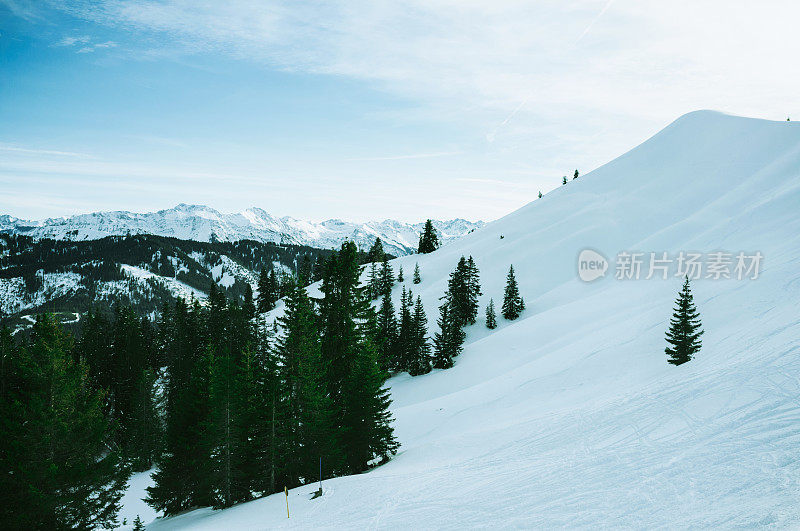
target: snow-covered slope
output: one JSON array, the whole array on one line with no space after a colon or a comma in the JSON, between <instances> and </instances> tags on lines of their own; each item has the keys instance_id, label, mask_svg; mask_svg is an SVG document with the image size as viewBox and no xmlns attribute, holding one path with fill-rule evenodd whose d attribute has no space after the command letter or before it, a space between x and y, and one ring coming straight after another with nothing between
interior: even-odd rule
<instances>
[{"instance_id":1,"label":"snow-covered slope","mask_svg":"<svg viewBox=\"0 0 800 531\"><path fill-rule=\"evenodd\" d=\"M704 111L685 115L643 144L602 167L431 254L397 259L407 272L419 261L423 283L406 285L422 297L431 323L448 275L461 255L473 255L482 275L482 307L492 296L498 304L509 265L513 263L528 308L520 319L489 332L480 321L468 329L467 345L454 368L414 378L402 376L390 380L397 435L403 446L393 461L368 473L326 481L324 497L310 501L311 486L289 491L291 519L287 520L283 493L221 511L204 509L150 524L152 529L377 528L533 528L576 527L691 528L772 526L800 526L800 251L800 124L757 120ZM758 280L697 280L692 285L706 331L703 348L695 360L676 368L666 363L663 337L681 279L615 280L613 260L620 251L667 252L672 256L683 250L707 253L720 250L764 254L763 266ZM577 279L577 255L588 246L613 261L607 277L588 284Z\"/></svg>"},{"instance_id":2,"label":"snow-covered slope","mask_svg":"<svg viewBox=\"0 0 800 531\"><path fill-rule=\"evenodd\" d=\"M7 231L42 238L83 240L100 238L111 235L150 234L200 241L209 241L213 238L222 241L233 241L247 239L266 242L299 244L326 249L339 246L347 239L353 240L362 248L368 248L378 236L383 240L385 249L397 257L415 252L423 223L409 224L391 220L363 223L346 222L334 219L318 223L300 220L289 217L276 218L260 208L251 208L235 214L223 214L207 206L180 204L173 208L149 213L136 213L124 211L98 212L63 218L52 218L41 221L23 220L6 215L0 216L0 231ZM444 242L453 240L485 224L459 219L445 221L433 221Z\"/></svg>"}]
</instances>

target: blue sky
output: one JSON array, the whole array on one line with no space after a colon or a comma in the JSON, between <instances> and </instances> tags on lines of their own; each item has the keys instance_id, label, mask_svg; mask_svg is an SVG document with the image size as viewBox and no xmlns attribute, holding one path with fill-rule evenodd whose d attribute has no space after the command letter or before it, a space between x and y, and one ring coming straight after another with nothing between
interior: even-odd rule
<instances>
[{"instance_id":1,"label":"blue sky","mask_svg":"<svg viewBox=\"0 0 800 531\"><path fill-rule=\"evenodd\" d=\"M0 212L31 219L99 210L155 211L181 202L206 204L226 212L257 205L275 214L318 220L334 217L351 220L448 218L495 219L534 199L538 190L547 191L578 167L583 173L623 153L686 111L707 108L774 119L800 113L795 69L798 38L792 25L799 12L791 2L640 2L627 1L527 2L420 1L270 2L251 0L109 0L68 2L0 0Z\"/></svg>"}]
</instances>

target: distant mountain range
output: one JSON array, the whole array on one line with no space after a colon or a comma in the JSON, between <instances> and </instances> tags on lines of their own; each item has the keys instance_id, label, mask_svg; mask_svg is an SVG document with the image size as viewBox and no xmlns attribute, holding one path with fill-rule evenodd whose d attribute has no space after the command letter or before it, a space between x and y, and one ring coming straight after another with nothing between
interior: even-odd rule
<instances>
[{"instance_id":1,"label":"distant mountain range","mask_svg":"<svg viewBox=\"0 0 800 531\"><path fill-rule=\"evenodd\" d=\"M138 234L150 234L199 241L234 241L246 239L258 241L302 245L325 249L340 246L344 240L353 240L362 249L368 248L379 236L387 252L397 256L407 255L416 251L418 239L423 223L410 224L392 220L357 223L333 219L317 223L288 217L276 218L261 208L250 208L238 213L224 214L208 206L180 204L173 208L147 213L137 213L125 211L99 212L77 215L65 218L51 218L41 221L25 220L6 215L0 215L0 232L21 234L37 238L91 240L113 235ZM471 222L461 218L447 221L433 221L441 240L446 243L485 225L483 221Z\"/></svg>"}]
</instances>

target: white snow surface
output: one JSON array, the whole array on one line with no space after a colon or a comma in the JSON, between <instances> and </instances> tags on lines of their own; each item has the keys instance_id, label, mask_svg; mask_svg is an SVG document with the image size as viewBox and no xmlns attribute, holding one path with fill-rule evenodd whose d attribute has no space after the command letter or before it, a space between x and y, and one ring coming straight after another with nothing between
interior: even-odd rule
<instances>
[{"instance_id":1,"label":"white snow surface","mask_svg":"<svg viewBox=\"0 0 800 531\"><path fill-rule=\"evenodd\" d=\"M367 473L324 481L324 497L310 501L313 484L289 491L290 519L282 493L220 511L203 509L150 523L149 529L218 529L319 528L353 529L476 528L622 528L800 527L800 310L800 123L756 120L702 111L685 115L640 146L596 170L429 255L400 257L393 266L403 265L407 286L422 297L432 328L448 275L461 255L472 255L480 269L483 292L479 323L468 328L467 345L453 368L413 378L403 375L390 379L400 452L390 462ZM588 284L576 279L577 253L589 246L612 260L619 251L761 251L765 261L757 280L697 280L692 285L705 329L703 349L692 362L676 367L666 363L664 335L681 280L614 280L613 264L606 278ZM499 309L506 272L513 262L527 307L521 318L490 331L483 324L483 306L492 296ZM420 265L423 283L415 286L410 278L416 261Z\"/></svg>"},{"instance_id":2,"label":"white snow surface","mask_svg":"<svg viewBox=\"0 0 800 531\"><path fill-rule=\"evenodd\" d=\"M260 208L251 208L236 214L223 214L207 206L180 204L173 208L149 213L136 213L124 211L100 212L77 215L66 218L51 218L40 221L25 220L5 215L0 216L0 230L42 238L85 240L96 239L111 235L150 234L200 241L210 241L213 237L221 241L233 241L245 239L267 242L308 245L319 248L340 247L345 240L355 241L363 250L372 245L376 237L380 237L387 252L399 256L415 252L423 223L410 224L389 220L361 223L332 220L316 223L287 217L277 218ZM484 225L482 221L473 222L461 219L444 221L432 221L443 241L450 241Z\"/></svg>"}]
</instances>

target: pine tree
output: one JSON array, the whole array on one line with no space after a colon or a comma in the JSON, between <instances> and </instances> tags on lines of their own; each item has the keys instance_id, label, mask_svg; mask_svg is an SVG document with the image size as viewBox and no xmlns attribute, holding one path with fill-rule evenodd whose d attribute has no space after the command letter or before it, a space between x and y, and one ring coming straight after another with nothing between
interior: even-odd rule
<instances>
[{"instance_id":1,"label":"pine tree","mask_svg":"<svg viewBox=\"0 0 800 531\"><path fill-rule=\"evenodd\" d=\"M513 265L511 265L507 277L507 281L505 289L503 302L501 311L504 318L508 320L514 320L519 317L522 312L525 308L524 301L520 295L516 279L514 273Z\"/></svg>"},{"instance_id":2,"label":"pine tree","mask_svg":"<svg viewBox=\"0 0 800 531\"><path fill-rule=\"evenodd\" d=\"M326 270L321 290L325 296L320 305L322 328L322 357L327 369L326 381L335 419L340 449L344 457L343 473L363 472L374 458L386 459L396 451L397 446L390 423L391 417L388 408L390 402L388 391L382 387L385 375L378 365L376 348L372 340L376 326L374 312L359 285L359 271L357 250L353 242L345 242Z\"/></svg>"},{"instance_id":3,"label":"pine tree","mask_svg":"<svg viewBox=\"0 0 800 531\"><path fill-rule=\"evenodd\" d=\"M395 350L397 347L397 320L395 316L395 312L390 294L387 294L383 296L377 316L377 327L378 331L375 340L376 347L378 351L378 362L381 369L385 371L394 370L397 365Z\"/></svg>"},{"instance_id":4,"label":"pine tree","mask_svg":"<svg viewBox=\"0 0 800 531\"><path fill-rule=\"evenodd\" d=\"M577 179L579 176L579 171L576 169L574 173L573 180Z\"/></svg>"},{"instance_id":5,"label":"pine tree","mask_svg":"<svg viewBox=\"0 0 800 531\"><path fill-rule=\"evenodd\" d=\"M700 349L702 345L700 337L704 332L701 327L700 317L693 300L689 280L687 276L676 301L673 316L670 322L670 327L666 334L666 339L669 345L664 351L669 357L668 363L679 365L690 361Z\"/></svg>"},{"instance_id":6,"label":"pine tree","mask_svg":"<svg viewBox=\"0 0 800 531\"><path fill-rule=\"evenodd\" d=\"M168 378L166 389L166 422L164 453L159 463L159 470L153 474L154 485L147 489L148 494L147 503L169 516L193 507L212 505L212 474L206 430L210 421L209 380L211 357L202 340L206 333L201 327L202 309L196 300L190 309L183 300L178 299L167 320L162 322L162 342L168 364L167 370ZM213 301L210 293L209 304L220 304Z\"/></svg>"},{"instance_id":7,"label":"pine tree","mask_svg":"<svg viewBox=\"0 0 800 531\"><path fill-rule=\"evenodd\" d=\"M416 262L413 274L413 283L416 284L420 284L421 282L420 270L418 262L417 264Z\"/></svg>"},{"instance_id":8,"label":"pine tree","mask_svg":"<svg viewBox=\"0 0 800 531\"><path fill-rule=\"evenodd\" d=\"M434 334L434 352L432 362L433 368L444 369L452 367L454 363L453 359L460 354L465 337L465 333L458 321L453 318L450 306L450 301L446 300L439 308L440 316L437 321L440 331Z\"/></svg>"},{"instance_id":9,"label":"pine tree","mask_svg":"<svg viewBox=\"0 0 800 531\"><path fill-rule=\"evenodd\" d=\"M254 300L254 296L252 287L248 281L245 286L245 291L242 304L242 308L244 311L247 319L251 319L255 316L256 312L256 308Z\"/></svg>"},{"instance_id":10,"label":"pine tree","mask_svg":"<svg viewBox=\"0 0 800 531\"><path fill-rule=\"evenodd\" d=\"M374 300L376 298L380 295L380 290L381 280L375 261L370 264L369 272L367 280L367 293L370 300Z\"/></svg>"},{"instance_id":11,"label":"pine tree","mask_svg":"<svg viewBox=\"0 0 800 531\"><path fill-rule=\"evenodd\" d=\"M489 303L486 308L485 314L486 320L486 324L487 328L491 329L495 329L497 326L496 314L493 299L490 299Z\"/></svg>"},{"instance_id":12,"label":"pine tree","mask_svg":"<svg viewBox=\"0 0 800 531\"><path fill-rule=\"evenodd\" d=\"M416 302L411 322L412 331L409 352L408 371L411 376L416 376L428 373L431 369L430 353L431 349L427 336L427 318L422 303L421 299L418 295Z\"/></svg>"},{"instance_id":13,"label":"pine tree","mask_svg":"<svg viewBox=\"0 0 800 531\"><path fill-rule=\"evenodd\" d=\"M379 295L383 296L391 292L394 282L394 277L391 265L386 258L384 258L380 274L378 285Z\"/></svg>"},{"instance_id":14,"label":"pine tree","mask_svg":"<svg viewBox=\"0 0 800 531\"><path fill-rule=\"evenodd\" d=\"M305 287L312 283L312 265L311 258L309 254L304 254L299 266L297 276L297 281L301 287Z\"/></svg>"},{"instance_id":15,"label":"pine tree","mask_svg":"<svg viewBox=\"0 0 800 531\"><path fill-rule=\"evenodd\" d=\"M366 258L368 263L374 263L383 262L385 257L385 253L383 247L381 239L378 237L373 244L370 249L368 253Z\"/></svg>"},{"instance_id":16,"label":"pine tree","mask_svg":"<svg viewBox=\"0 0 800 531\"><path fill-rule=\"evenodd\" d=\"M143 531L146 529L143 522L140 517L141 516L137 515L133 522L133 531Z\"/></svg>"},{"instance_id":17,"label":"pine tree","mask_svg":"<svg viewBox=\"0 0 800 531\"><path fill-rule=\"evenodd\" d=\"M399 371L410 371L411 359L413 356L413 338L414 332L412 311L413 307L413 299L411 294L404 286L402 289L397 328L398 332L395 347L395 357L392 369Z\"/></svg>"},{"instance_id":18,"label":"pine tree","mask_svg":"<svg viewBox=\"0 0 800 531\"><path fill-rule=\"evenodd\" d=\"M264 313L274 309L276 298L276 284L274 272L271 268L269 272L262 268L258 282L258 289L259 293L257 303L257 309L258 313Z\"/></svg>"},{"instance_id":19,"label":"pine tree","mask_svg":"<svg viewBox=\"0 0 800 531\"><path fill-rule=\"evenodd\" d=\"M538 193L538 197L540 200L543 196L542 192L540 190Z\"/></svg>"},{"instance_id":20,"label":"pine tree","mask_svg":"<svg viewBox=\"0 0 800 531\"><path fill-rule=\"evenodd\" d=\"M448 290L446 296L450 306L449 311L451 316L461 327L476 323L478 309L478 298L481 294L478 269L471 256L468 261L462 256L457 264L456 269L452 272L448 281Z\"/></svg>"},{"instance_id":21,"label":"pine tree","mask_svg":"<svg viewBox=\"0 0 800 531\"><path fill-rule=\"evenodd\" d=\"M397 278L397 282L400 283L404 282L403 270L402 265L398 267L400 268L399 269Z\"/></svg>"},{"instance_id":22,"label":"pine tree","mask_svg":"<svg viewBox=\"0 0 800 531\"><path fill-rule=\"evenodd\" d=\"M562 185L566 185L567 183L567 178L568 177L564 176L562 178Z\"/></svg>"},{"instance_id":23,"label":"pine tree","mask_svg":"<svg viewBox=\"0 0 800 531\"><path fill-rule=\"evenodd\" d=\"M108 446L113 430L102 411L103 395L91 385L86 365L72 356L72 338L61 330L50 315L42 315L34 325L30 338L21 345L15 346L7 329L0 331L0 354L2 361L0 400L0 490L3 494L3 502L0 506L0 527L4 529L85 529L114 526L129 473L114 445Z\"/></svg>"},{"instance_id":24,"label":"pine tree","mask_svg":"<svg viewBox=\"0 0 800 531\"><path fill-rule=\"evenodd\" d=\"M431 253L439 247L440 243L437 233L433 226L432 222L429 218L425 223L423 231L420 235L418 249L418 253L423 254Z\"/></svg>"}]
</instances>

